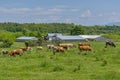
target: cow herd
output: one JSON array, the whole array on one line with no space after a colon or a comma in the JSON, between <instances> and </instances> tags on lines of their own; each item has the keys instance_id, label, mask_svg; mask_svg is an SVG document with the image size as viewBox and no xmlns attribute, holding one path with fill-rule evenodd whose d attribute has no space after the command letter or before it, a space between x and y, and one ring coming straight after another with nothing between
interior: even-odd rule
<instances>
[{"instance_id":1,"label":"cow herd","mask_svg":"<svg viewBox=\"0 0 120 80\"><path fill-rule=\"evenodd\" d=\"M52 44L50 45L51 44L47 45L47 48L53 51L53 55L54 54L58 52L64 53L65 51L70 49L71 48L76 48L77 46L75 44L71 43L61 43L63 44L58 44L60 45L56 46ZM82 44L84 43L80 43L78 44L78 48L81 52L84 51L92 51L92 48L90 44L88 43L86 43Z\"/></svg>"},{"instance_id":2,"label":"cow herd","mask_svg":"<svg viewBox=\"0 0 120 80\"><path fill-rule=\"evenodd\" d=\"M57 46L52 44L47 44L46 46L47 50L48 50L52 51L54 55L59 52L60 53L64 53L65 51L70 49L71 48L76 48L76 47L78 48L80 52L85 51L93 51L93 50L92 46L88 43L78 43L78 45L76 46L75 44L71 43L63 43L59 44ZM7 55L12 56L21 55L19 56L23 55L24 51L27 51L32 52L32 48L30 47L20 47L20 48L13 50L10 51L10 52L7 50L2 50L2 54L4 55L9 54ZM43 50L43 47L42 46L38 46L37 45L36 50ZM107 43L109 42L106 42L106 45L109 45ZM112 41L111 43L115 45Z\"/></svg>"}]
</instances>

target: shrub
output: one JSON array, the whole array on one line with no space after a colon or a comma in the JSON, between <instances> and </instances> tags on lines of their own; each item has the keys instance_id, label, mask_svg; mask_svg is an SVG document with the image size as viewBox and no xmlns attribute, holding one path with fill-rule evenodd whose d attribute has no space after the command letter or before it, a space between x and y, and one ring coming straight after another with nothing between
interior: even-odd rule
<instances>
[{"instance_id":1,"label":"shrub","mask_svg":"<svg viewBox=\"0 0 120 80\"><path fill-rule=\"evenodd\" d=\"M14 42L8 39L4 39L6 40L3 40L3 42L0 47L6 48L11 47L11 46L13 43Z\"/></svg>"}]
</instances>

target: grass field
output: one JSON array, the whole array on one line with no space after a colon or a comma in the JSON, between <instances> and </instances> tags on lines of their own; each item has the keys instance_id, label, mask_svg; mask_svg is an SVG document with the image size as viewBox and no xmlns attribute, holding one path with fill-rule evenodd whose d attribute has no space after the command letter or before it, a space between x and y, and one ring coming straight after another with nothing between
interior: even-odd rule
<instances>
[{"instance_id":1,"label":"grass field","mask_svg":"<svg viewBox=\"0 0 120 80\"><path fill-rule=\"evenodd\" d=\"M0 55L0 80L120 80L120 75L119 77L120 71L120 42L115 42L115 43L117 47L113 48L113 47L104 48L105 44L105 42L99 42L95 41L97 42L90 42L91 46L92 44L93 51L91 52L81 52L77 49L79 48L73 48L69 50L65 51L65 53L56 53L56 55L53 55L52 51L46 49L45 45L44 48L44 49L40 51L36 51L36 47L32 47L33 51L31 52L24 52L24 54L22 56L10 57L7 55ZM25 45L23 44L25 43L14 43L14 45L10 48L7 49L10 51L17 48L18 48ZM0 50L2 50L1 48Z\"/></svg>"}]
</instances>

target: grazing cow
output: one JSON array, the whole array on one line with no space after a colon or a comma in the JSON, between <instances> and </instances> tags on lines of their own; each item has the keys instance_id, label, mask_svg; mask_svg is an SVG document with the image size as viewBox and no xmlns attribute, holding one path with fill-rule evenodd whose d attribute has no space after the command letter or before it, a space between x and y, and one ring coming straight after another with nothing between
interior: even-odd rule
<instances>
[{"instance_id":1,"label":"grazing cow","mask_svg":"<svg viewBox=\"0 0 120 80\"><path fill-rule=\"evenodd\" d=\"M108 45L113 47L117 47L116 46L111 40L106 40L106 44L105 48L107 48Z\"/></svg>"},{"instance_id":2,"label":"grazing cow","mask_svg":"<svg viewBox=\"0 0 120 80\"><path fill-rule=\"evenodd\" d=\"M8 50L2 50L2 54L4 55L9 53Z\"/></svg>"},{"instance_id":3,"label":"grazing cow","mask_svg":"<svg viewBox=\"0 0 120 80\"><path fill-rule=\"evenodd\" d=\"M52 44L48 44L47 47L49 49L51 49L55 46Z\"/></svg>"},{"instance_id":4,"label":"grazing cow","mask_svg":"<svg viewBox=\"0 0 120 80\"><path fill-rule=\"evenodd\" d=\"M27 47L27 51L31 52L32 50L32 48L31 47Z\"/></svg>"},{"instance_id":5,"label":"grazing cow","mask_svg":"<svg viewBox=\"0 0 120 80\"><path fill-rule=\"evenodd\" d=\"M32 51L31 47L21 47L20 49L24 50L22 51L27 51L31 52Z\"/></svg>"},{"instance_id":6,"label":"grazing cow","mask_svg":"<svg viewBox=\"0 0 120 80\"><path fill-rule=\"evenodd\" d=\"M72 48L76 47L76 45L71 43L69 43L68 45L67 43L68 47Z\"/></svg>"},{"instance_id":7,"label":"grazing cow","mask_svg":"<svg viewBox=\"0 0 120 80\"><path fill-rule=\"evenodd\" d=\"M41 46L37 46L37 50L43 50L43 47Z\"/></svg>"},{"instance_id":8,"label":"grazing cow","mask_svg":"<svg viewBox=\"0 0 120 80\"><path fill-rule=\"evenodd\" d=\"M19 48L23 50L23 51L27 51L28 47L21 47Z\"/></svg>"},{"instance_id":9,"label":"grazing cow","mask_svg":"<svg viewBox=\"0 0 120 80\"><path fill-rule=\"evenodd\" d=\"M69 46L66 44L59 44L58 46L62 47L67 50L69 49Z\"/></svg>"},{"instance_id":10,"label":"grazing cow","mask_svg":"<svg viewBox=\"0 0 120 80\"><path fill-rule=\"evenodd\" d=\"M79 43L78 46L92 46L90 44L86 43L82 44L84 43Z\"/></svg>"},{"instance_id":11,"label":"grazing cow","mask_svg":"<svg viewBox=\"0 0 120 80\"><path fill-rule=\"evenodd\" d=\"M62 47L57 46L53 47L53 54L55 55L56 52L64 52L66 50Z\"/></svg>"},{"instance_id":12,"label":"grazing cow","mask_svg":"<svg viewBox=\"0 0 120 80\"><path fill-rule=\"evenodd\" d=\"M23 53L23 50L21 49L15 49L17 50L12 50L9 55L10 56L20 55L20 57Z\"/></svg>"},{"instance_id":13,"label":"grazing cow","mask_svg":"<svg viewBox=\"0 0 120 80\"><path fill-rule=\"evenodd\" d=\"M81 51L92 51L92 46L91 48L90 44L85 44L79 43L78 45L78 49Z\"/></svg>"},{"instance_id":14,"label":"grazing cow","mask_svg":"<svg viewBox=\"0 0 120 80\"><path fill-rule=\"evenodd\" d=\"M80 51L92 51L92 48L89 46L80 46L78 47Z\"/></svg>"},{"instance_id":15,"label":"grazing cow","mask_svg":"<svg viewBox=\"0 0 120 80\"><path fill-rule=\"evenodd\" d=\"M71 43L65 43L63 44L59 44L60 47L62 47L67 50L70 48L75 48L77 46Z\"/></svg>"}]
</instances>

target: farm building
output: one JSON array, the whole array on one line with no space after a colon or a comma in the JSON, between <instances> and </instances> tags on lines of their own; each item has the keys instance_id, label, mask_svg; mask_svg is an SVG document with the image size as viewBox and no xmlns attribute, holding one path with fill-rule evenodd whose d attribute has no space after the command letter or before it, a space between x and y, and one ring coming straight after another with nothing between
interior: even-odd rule
<instances>
[{"instance_id":1,"label":"farm building","mask_svg":"<svg viewBox=\"0 0 120 80\"><path fill-rule=\"evenodd\" d=\"M57 38L58 39L62 41L86 41L86 39L82 37L78 36L56 36ZM54 39L54 38L53 37L53 39Z\"/></svg>"},{"instance_id":2,"label":"farm building","mask_svg":"<svg viewBox=\"0 0 120 80\"><path fill-rule=\"evenodd\" d=\"M34 37L22 36L24 37L18 37L16 40L16 41L21 42L32 40L38 40L38 38Z\"/></svg>"},{"instance_id":3,"label":"farm building","mask_svg":"<svg viewBox=\"0 0 120 80\"><path fill-rule=\"evenodd\" d=\"M70 35L69 36L65 36L60 33L48 33L47 36L48 40L51 41L57 40L66 41L82 41L91 40L95 40L99 41L102 40L106 40L107 38L100 35L78 35L74 36Z\"/></svg>"},{"instance_id":4,"label":"farm building","mask_svg":"<svg viewBox=\"0 0 120 80\"><path fill-rule=\"evenodd\" d=\"M96 41L101 40L106 40L107 38L100 35L79 35L79 36L84 38L88 40L98 40Z\"/></svg>"},{"instance_id":5,"label":"farm building","mask_svg":"<svg viewBox=\"0 0 120 80\"><path fill-rule=\"evenodd\" d=\"M48 33L47 36L48 40L52 41L52 38L56 36L62 36L62 34L58 33Z\"/></svg>"}]
</instances>

